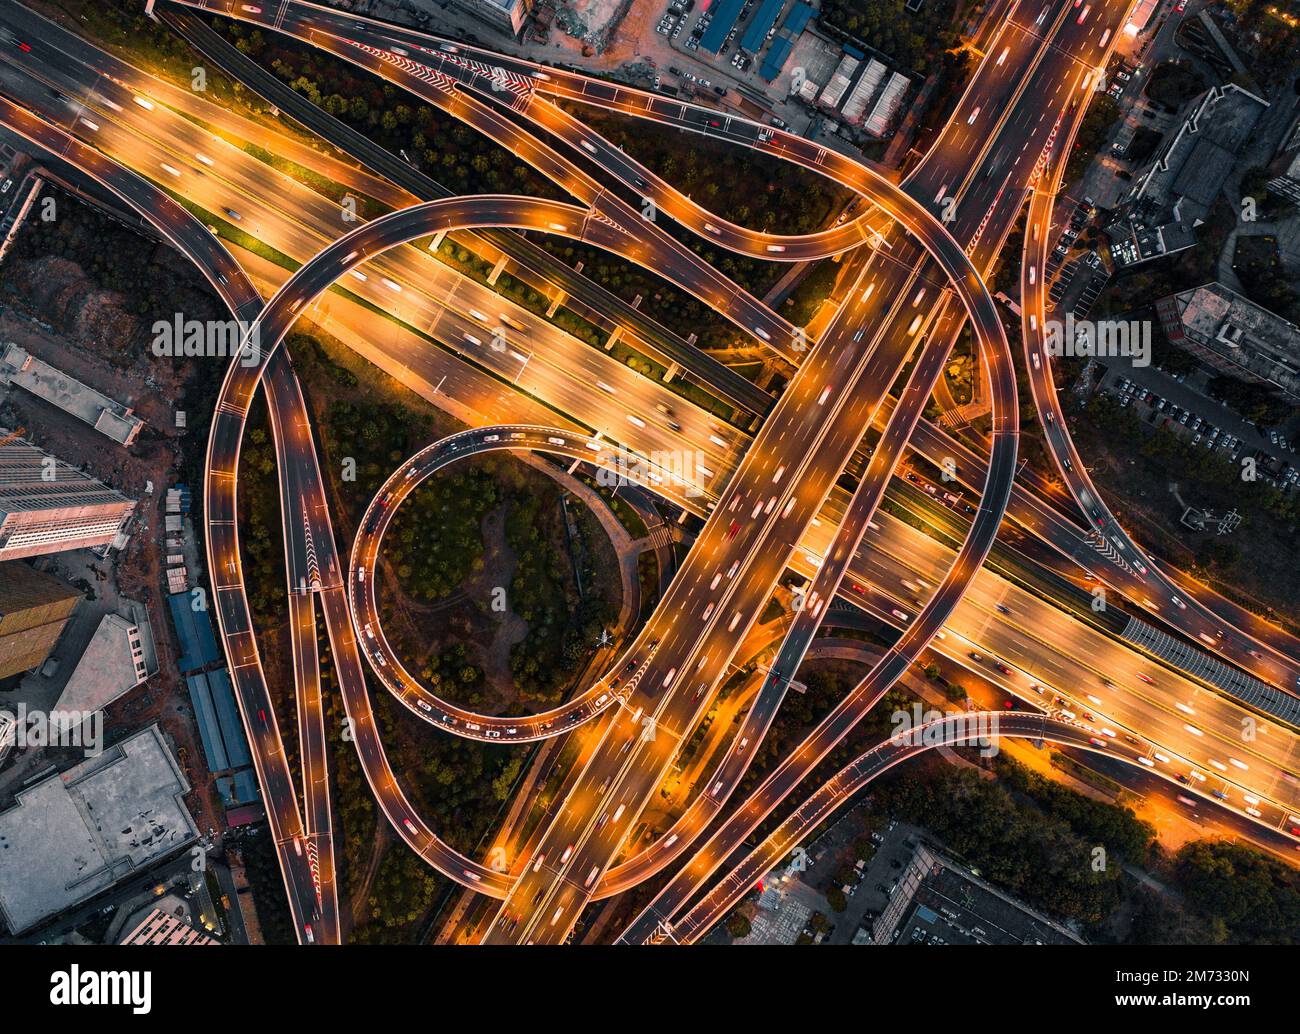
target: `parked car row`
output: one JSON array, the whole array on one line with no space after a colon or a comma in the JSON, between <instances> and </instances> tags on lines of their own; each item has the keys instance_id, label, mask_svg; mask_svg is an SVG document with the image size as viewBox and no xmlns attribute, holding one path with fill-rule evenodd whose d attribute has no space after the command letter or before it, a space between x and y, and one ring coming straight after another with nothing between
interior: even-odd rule
<instances>
[{"instance_id":1,"label":"parked car row","mask_svg":"<svg viewBox=\"0 0 1300 1034\"><path fill-rule=\"evenodd\" d=\"M1116 384L1115 391L1122 409L1135 402L1148 406L1158 418L1162 416L1165 426L1176 425L1186 428L1193 437L1189 441L1194 446L1203 446L1208 449L1221 448L1234 460L1239 456L1243 444L1240 438L1224 432L1201 417L1140 386L1126 378L1121 377Z\"/></svg>"},{"instance_id":2,"label":"parked car row","mask_svg":"<svg viewBox=\"0 0 1300 1034\"><path fill-rule=\"evenodd\" d=\"M1116 391L1122 408L1136 401L1148 406L1157 417L1162 417L1164 426L1178 425L1185 428L1192 438L1188 439L1190 446L1224 450L1219 454L1225 459L1235 463L1249 447L1240 437L1227 433L1203 418L1151 392L1141 388L1124 378L1120 378L1116 385ZM1272 467L1277 458L1257 449L1254 454L1259 461L1259 476L1284 491L1300 489L1300 469L1284 462L1275 474ZM1269 438L1276 448L1294 452L1285 438L1274 431L1269 431Z\"/></svg>"},{"instance_id":3,"label":"parked car row","mask_svg":"<svg viewBox=\"0 0 1300 1034\"><path fill-rule=\"evenodd\" d=\"M1107 91L1109 96L1116 100L1120 98L1136 74L1141 69L1141 65L1133 65L1126 61L1120 60L1114 68L1111 83Z\"/></svg>"},{"instance_id":4,"label":"parked car row","mask_svg":"<svg viewBox=\"0 0 1300 1034\"><path fill-rule=\"evenodd\" d=\"M1293 445L1283 436L1275 430L1270 430L1268 433L1270 443L1281 450L1288 451L1293 453L1297 452L1297 448Z\"/></svg>"}]
</instances>

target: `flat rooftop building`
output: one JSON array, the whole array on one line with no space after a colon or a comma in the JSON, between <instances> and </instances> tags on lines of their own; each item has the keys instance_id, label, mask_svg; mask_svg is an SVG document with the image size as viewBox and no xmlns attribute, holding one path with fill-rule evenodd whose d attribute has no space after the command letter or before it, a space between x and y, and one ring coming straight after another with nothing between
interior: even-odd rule
<instances>
[{"instance_id":1,"label":"flat rooftop building","mask_svg":"<svg viewBox=\"0 0 1300 1034\"><path fill-rule=\"evenodd\" d=\"M1300 328L1219 283L1215 282L1160 299L1156 305L1157 314L1169 342L1194 354L1208 365L1226 375L1275 387L1293 399L1300 399Z\"/></svg>"},{"instance_id":2,"label":"flat rooftop building","mask_svg":"<svg viewBox=\"0 0 1300 1034\"><path fill-rule=\"evenodd\" d=\"M0 679L39 667L49 655L83 595L80 591L49 574L38 571L19 561L0 562Z\"/></svg>"},{"instance_id":3,"label":"flat rooftop building","mask_svg":"<svg viewBox=\"0 0 1300 1034\"><path fill-rule=\"evenodd\" d=\"M105 614L65 686L57 705L60 710L86 712L101 710L158 671L156 652L147 610L141 603L123 599L118 611Z\"/></svg>"},{"instance_id":4,"label":"flat rooftop building","mask_svg":"<svg viewBox=\"0 0 1300 1034\"><path fill-rule=\"evenodd\" d=\"M144 870L196 840L199 832L182 799L190 788L156 723L65 771L22 789L14 805L0 814L0 916L13 934L22 932Z\"/></svg>"},{"instance_id":5,"label":"flat rooftop building","mask_svg":"<svg viewBox=\"0 0 1300 1034\"><path fill-rule=\"evenodd\" d=\"M0 519L0 561L82 548L105 547L118 541L135 507L134 501L22 439L5 440L9 432L0 427Z\"/></svg>"},{"instance_id":6,"label":"flat rooftop building","mask_svg":"<svg viewBox=\"0 0 1300 1034\"><path fill-rule=\"evenodd\" d=\"M129 407L123 405L29 353L14 342L8 342L0 356L0 380L20 387L89 425L121 445L128 446L134 441L144 423Z\"/></svg>"},{"instance_id":7,"label":"flat rooftop building","mask_svg":"<svg viewBox=\"0 0 1300 1034\"><path fill-rule=\"evenodd\" d=\"M856 938L854 943L893 944L1078 944L1084 942L1066 927L1001 892L965 868L920 843L902 873L888 903L872 927L870 940Z\"/></svg>"},{"instance_id":8,"label":"flat rooftop building","mask_svg":"<svg viewBox=\"0 0 1300 1034\"><path fill-rule=\"evenodd\" d=\"M1190 208L1206 211L1213 202L1264 111L1269 107L1268 101L1233 83L1213 87L1188 104L1180 124L1166 138L1156 153L1135 177L1129 198L1157 206L1174 206L1184 199L1191 202Z\"/></svg>"},{"instance_id":9,"label":"flat rooftop building","mask_svg":"<svg viewBox=\"0 0 1300 1034\"><path fill-rule=\"evenodd\" d=\"M1134 174L1132 187L1121 200L1119 222L1106 230L1121 245L1111 250L1119 265L1131 265L1178 251L1195 244L1196 230L1206 219L1269 103L1235 83L1214 86L1187 104L1176 127L1168 133L1151 159Z\"/></svg>"}]
</instances>

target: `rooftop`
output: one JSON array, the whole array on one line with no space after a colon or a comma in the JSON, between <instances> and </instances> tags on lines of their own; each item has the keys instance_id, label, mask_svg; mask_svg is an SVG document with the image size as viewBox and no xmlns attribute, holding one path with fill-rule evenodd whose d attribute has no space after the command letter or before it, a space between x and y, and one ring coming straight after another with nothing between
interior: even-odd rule
<instances>
[{"instance_id":1,"label":"rooftop","mask_svg":"<svg viewBox=\"0 0 1300 1034\"><path fill-rule=\"evenodd\" d=\"M241 768L251 763L251 755L229 675L224 668L205 673L196 673L185 676L209 769L212 773Z\"/></svg>"},{"instance_id":2,"label":"rooftop","mask_svg":"<svg viewBox=\"0 0 1300 1034\"><path fill-rule=\"evenodd\" d=\"M108 613L101 620L91 640L82 654L59 699L58 706L61 710L93 711L102 709L158 671L151 629L146 609L142 605L123 600L125 613Z\"/></svg>"},{"instance_id":3,"label":"rooftop","mask_svg":"<svg viewBox=\"0 0 1300 1034\"><path fill-rule=\"evenodd\" d=\"M700 39L699 48L712 54L717 54L731 30L735 26L744 5L744 0L718 0L712 11L712 19Z\"/></svg>"},{"instance_id":4,"label":"rooftop","mask_svg":"<svg viewBox=\"0 0 1300 1034\"><path fill-rule=\"evenodd\" d=\"M1189 103L1180 122L1135 180L1135 185L1129 196L1137 204L1138 214L1146 214L1148 224L1153 225L1169 220L1167 209L1180 208L1171 215L1175 221L1191 222L1203 216L1220 192L1224 182L1266 108L1269 102L1233 83L1213 87ZM1167 218L1152 218L1158 212Z\"/></svg>"},{"instance_id":5,"label":"rooftop","mask_svg":"<svg viewBox=\"0 0 1300 1034\"><path fill-rule=\"evenodd\" d=\"M1082 942L1071 930L994 888L972 872L920 844L900 880L900 886L872 930L874 944L1074 944Z\"/></svg>"},{"instance_id":6,"label":"rooftop","mask_svg":"<svg viewBox=\"0 0 1300 1034\"><path fill-rule=\"evenodd\" d=\"M221 943L206 933L192 926L180 917L170 915L161 908L154 907L145 918L122 937L119 943L123 945L216 945Z\"/></svg>"},{"instance_id":7,"label":"rooftop","mask_svg":"<svg viewBox=\"0 0 1300 1034\"><path fill-rule=\"evenodd\" d=\"M769 32L774 26L783 6L785 0L763 0L757 11L753 16L740 39L740 48L755 55L765 42Z\"/></svg>"},{"instance_id":8,"label":"rooftop","mask_svg":"<svg viewBox=\"0 0 1300 1034\"><path fill-rule=\"evenodd\" d=\"M1162 307L1166 333L1177 344L1179 329L1196 344L1211 351L1225 363L1237 368L1242 374L1271 383L1293 396L1300 396L1300 328L1217 282L1213 282L1172 296ZM1164 314L1176 314L1178 325L1173 326Z\"/></svg>"},{"instance_id":9,"label":"rooftop","mask_svg":"<svg viewBox=\"0 0 1300 1034\"><path fill-rule=\"evenodd\" d=\"M1233 82L1209 89L1188 103L1178 124L1165 137L1161 146L1134 178L1134 185L1123 198L1119 220L1106 230L1115 241L1111 254L1120 266L1132 265L1185 249L1196 243L1196 230L1212 208L1269 103Z\"/></svg>"},{"instance_id":10,"label":"rooftop","mask_svg":"<svg viewBox=\"0 0 1300 1034\"><path fill-rule=\"evenodd\" d=\"M19 792L16 805L0 813L0 913L12 932L23 932L47 918L88 899L197 839L198 830L181 799L190 789L156 724L59 774L53 775Z\"/></svg>"},{"instance_id":11,"label":"rooftop","mask_svg":"<svg viewBox=\"0 0 1300 1034\"><path fill-rule=\"evenodd\" d=\"M169 606L183 654L177 661L177 668L184 673L200 669L219 659L220 655L210 619L205 609L195 609L194 599L189 592L178 592L168 596Z\"/></svg>"},{"instance_id":12,"label":"rooftop","mask_svg":"<svg viewBox=\"0 0 1300 1034\"><path fill-rule=\"evenodd\" d=\"M0 359L0 379L19 386L88 424L120 444L128 445L133 442L143 424L130 408L112 399L32 355L15 343L8 342Z\"/></svg>"}]
</instances>

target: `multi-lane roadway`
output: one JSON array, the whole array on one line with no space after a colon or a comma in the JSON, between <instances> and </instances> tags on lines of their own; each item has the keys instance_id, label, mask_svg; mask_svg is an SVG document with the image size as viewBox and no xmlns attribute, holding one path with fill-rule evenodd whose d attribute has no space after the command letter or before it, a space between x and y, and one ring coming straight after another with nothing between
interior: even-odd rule
<instances>
[{"instance_id":1,"label":"multi-lane roadway","mask_svg":"<svg viewBox=\"0 0 1300 1034\"><path fill-rule=\"evenodd\" d=\"M1077 557L1080 532L1030 494L1013 491L1017 407L1010 349L983 281L1028 194L1051 169L1054 192L1062 157L1127 3L1012 5L952 119L901 189L845 155L744 119L291 0L265 4L193 3L300 37L418 93L512 149L576 198L577 207L523 198L454 199L405 209L352 229L336 204L281 176L285 197L268 198L248 156L155 104L130 75L91 75L85 46L56 40L66 61L48 59L37 40L31 69L0 68L0 81L50 121L8 104L3 117L125 199L200 264L239 318L254 324L263 353L258 364L232 363L213 425L206 485L209 557L218 614L303 941L338 939L320 680L314 651L317 606L324 616L358 750L380 806L407 843L448 876L504 901L485 939L537 943L564 940L588 901L650 877L704 830L702 821L617 866L626 837L727 672L729 663L785 570L802 570L810 581L746 727L761 736L834 596L874 597L884 551L869 559L878 505L907 443L927 440L935 462L962 448L919 421L964 316L972 322L995 406L990 459L966 455L960 476L983 494L956 554L922 545L895 579L925 565L935 592L891 609L886 621L904 628L898 640L806 743L736 809L624 937L643 940L679 910L746 835L858 721L948 621L959 619L1008 506L1061 551ZM698 483L653 482L656 489L707 519L691 553L652 617L609 672L564 707L525 719L476 715L429 696L385 647L374 601L375 560L385 524L409 487L447 461L486 447L537 447L610 463L615 445L697 447L704 459ZM433 447L396 472L373 502L346 574L335 543L305 405L279 341L299 314L337 281L510 383L526 384L564 412L580 414L585 429L489 428ZM770 411L752 440L680 402L655 402L663 391L452 271L406 243L441 234L494 234L510 226L577 238L646 265L714 307L797 369ZM362 656L415 713L463 736L531 740L592 721L595 740L550 818L506 873L454 853L412 810L384 756L366 694ZM823 232L794 236L760 233L719 219L585 126L560 103L593 105L726 140L827 175L872 201L861 215ZM305 814L288 777L243 590L235 525L238 452L248 405L259 382L267 389L280 468ZM641 214L627 192L724 249L780 262L849 253L851 291L818 341L811 342ZM1219 606L1175 597L1168 623L1238 650L1241 666L1294 682L1294 645L1273 629ZM239 268L194 217L128 170L130 166L303 262L264 309ZM873 423L882 429L854 494L832 498L836 481ZM734 749L702 796L716 815L746 766ZM1268 793L1294 799L1280 784L1293 764L1290 730L1279 730ZM393 197L383 180L336 162L339 180L381 198ZM1148 753L1171 737L1140 705L1131 718ZM720 398L750 395L670 342L688 370L719 380ZM1044 217L1036 194L1026 235L1026 263L1034 263ZM975 635L1017 627L1004 603ZM1165 577L1141 562L1126 573L1169 593ZM546 265L505 240L516 261ZM944 635L937 647L958 654L954 638Z\"/></svg>"}]
</instances>

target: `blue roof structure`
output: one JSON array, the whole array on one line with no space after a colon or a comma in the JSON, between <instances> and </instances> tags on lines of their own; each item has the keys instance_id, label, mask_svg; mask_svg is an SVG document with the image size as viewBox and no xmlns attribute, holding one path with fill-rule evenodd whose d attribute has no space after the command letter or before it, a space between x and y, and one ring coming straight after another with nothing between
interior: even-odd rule
<instances>
[{"instance_id":1,"label":"blue roof structure","mask_svg":"<svg viewBox=\"0 0 1300 1034\"><path fill-rule=\"evenodd\" d=\"M261 796L253 768L246 768L234 774L234 787L236 800L240 804L247 804L260 800Z\"/></svg>"},{"instance_id":2,"label":"blue roof structure","mask_svg":"<svg viewBox=\"0 0 1300 1034\"><path fill-rule=\"evenodd\" d=\"M253 768L244 768L230 776L221 776L216 779L216 784L224 805L227 809L258 802L262 798Z\"/></svg>"},{"instance_id":3,"label":"blue roof structure","mask_svg":"<svg viewBox=\"0 0 1300 1034\"><path fill-rule=\"evenodd\" d=\"M238 712L230 679L225 668L207 673L194 673L186 677L187 688L193 705L203 747L210 771L215 772L244 768L252 761L246 737ZM235 787L237 794L241 789L237 773Z\"/></svg>"},{"instance_id":4,"label":"blue roof structure","mask_svg":"<svg viewBox=\"0 0 1300 1034\"><path fill-rule=\"evenodd\" d=\"M814 12L811 5L802 1L793 7L787 16L781 30L793 38L798 36L804 29L810 20Z\"/></svg>"},{"instance_id":5,"label":"blue roof structure","mask_svg":"<svg viewBox=\"0 0 1300 1034\"><path fill-rule=\"evenodd\" d=\"M756 54L766 40L767 34L775 23L785 0L764 0L741 37L740 48L752 54Z\"/></svg>"},{"instance_id":6,"label":"blue roof structure","mask_svg":"<svg viewBox=\"0 0 1300 1034\"><path fill-rule=\"evenodd\" d=\"M240 768L251 764L252 758L236 703L232 684L228 672L223 668L206 675L226 751L232 768Z\"/></svg>"},{"instance_id":7,"label":"blue roof structure","mask_svg":"<svg viewBox=\"0 0 1300 1034\"><path fill-rule=\"evenodd\" d=\"M200 674L187 676L186 681L209 770L213 772L225 771L231 767L221 735L220 729L207 680Z\"/></svg>"},{"instance_id":8,"label":"blue roof structure","mask_svg":"<svg viewBox=\"0 0 1300 1034\"><path fill-rule=\"evenodd\" d=\"M168 601L174 625L181 644L182 654L177 663L179 670L183 673L194 671L218 660L220 656L209 616L206 610L195 610L192 605L192 596L188 591L169 595Z\"/></svg>"},{"instance_id":9,"label":"blue roof structure","mask_svg":"<svg viewBox=\"0 0 1300 1034\"><path fill-rule=\"evenodd\" d=\"M767 82L773 82L781 72L793 49L794 41L788 37L782 36L776 40L770 48L760 70L760 77Z\"/></svg>"},{"instance_id":10,"label":"blue roof structure","mask_svg":"<svg viewBox=\"0 0 1300 1034\"><path fill-rule=\"evenodd\" d=\"M715 9L713 17L700 42L700 49L716 55L725 41L727 36L736 23L744 4L744 0L722 0Z\"/></svg>"}]
</instances>

